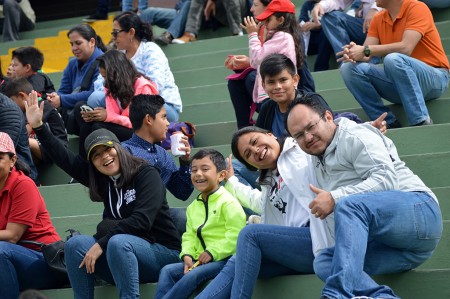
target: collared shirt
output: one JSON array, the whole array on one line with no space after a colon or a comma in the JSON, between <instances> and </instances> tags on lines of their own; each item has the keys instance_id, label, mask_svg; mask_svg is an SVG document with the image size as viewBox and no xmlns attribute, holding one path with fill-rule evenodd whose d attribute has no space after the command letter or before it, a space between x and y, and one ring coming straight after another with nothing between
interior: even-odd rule
<instances>
[{"instance_id":1,"label":"collared shirt","mask_svg":"<svg viewBox=\"0 0 450 299\"><path fill-rule=\"evenodd\" d=\"M129 140L123 142L122 146L128 150L134 156L142 158L158 169L162 180L167 189L177 198L183 200L187 200L193 191L193 187L191 179L191 170L189 165L184 165L180 162L181 166L178 168L173 159L167 151L159 145L150 143L134 134Z\"/></svg>"}]
</instances>

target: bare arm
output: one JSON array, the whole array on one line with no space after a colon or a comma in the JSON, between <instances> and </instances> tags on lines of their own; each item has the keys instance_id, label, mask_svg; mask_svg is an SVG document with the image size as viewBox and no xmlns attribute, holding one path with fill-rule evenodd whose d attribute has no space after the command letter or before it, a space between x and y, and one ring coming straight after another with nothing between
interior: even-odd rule
<instances>
[{"instance_id":1,"label":"bare arm","mask_svg":"<svg viewBox=\"0 0 450 299\"><path fill-rule=\"evenodd\" d=\"M2 230L0 230L0 240L2 241L6 241L12 243L16 243L21 239L23 235L26 231L28 227L28 226L24 224L14 223L7 223L6 229Z\"/></svg>"},{"instance_id":2,"label":"bare arm","mask_svg":"<svg viewBox=\"0 0 450 299\"><path fill-rule=\"evenodd\" d=\"M385 56L391 53L399 53L404 54L410 56L416 46L422 37L421 33L415 30L406 30L403 35L402 40L399 42L388 44L383 45L379 44L371 44L369 38L377 40L377 39L372 37L368 37L364 45L369 45L371 52L371 56Z\"/></svg>"}]
</instances>

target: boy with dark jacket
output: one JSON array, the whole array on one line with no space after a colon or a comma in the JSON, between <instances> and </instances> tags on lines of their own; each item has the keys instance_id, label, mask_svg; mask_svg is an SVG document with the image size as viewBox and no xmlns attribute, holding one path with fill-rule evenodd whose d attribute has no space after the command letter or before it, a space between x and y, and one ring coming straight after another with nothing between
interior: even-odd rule
<instances>
[{"instance_id":1,"label":"boy with dark jacket","mask_svg":"<svg viewBox=\"0 0 450 299\"><path fill-rule=\"evenodd\" d=\"M24 78L19 79L14 79L7 82L2 88L3 93L14 101L19 106L23 113L25 113L25 107L24 103L28 98L30 93L33 89L32 84ZM47 123L53 135L59 139L61 143L67 146L68 140L66 131L63 120L57 110L47 101L43 100L44 104L43 119L45 123ZM27 123L27 130L29 138L29 145L35 164L49 164L53 162L52 158L42 147L39 141L35 135L31 127Z\"/></svg>"},{"instance_id":2,"label":"boy with dark jacket","mask_svg":"<svg viewBox=\"0 0 450 299\"><path fill-rule=\"evenodd\" d=\"M44 62L44 57L41 51L34 47L20 47L12 52L12 65L14 69L15 73L15 78L26 78L31 84L36 92L38 92L43 99L46 99L46 94L56 91L50 78L45 74L41 72L42 67Z\"/></svg>"}]
</instances>

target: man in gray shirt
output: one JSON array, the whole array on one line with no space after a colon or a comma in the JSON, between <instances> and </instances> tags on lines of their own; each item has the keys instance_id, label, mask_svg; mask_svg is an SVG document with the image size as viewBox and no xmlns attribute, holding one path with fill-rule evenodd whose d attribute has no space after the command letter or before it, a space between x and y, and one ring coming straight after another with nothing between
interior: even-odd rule
<instances>
[{"instance_id":1,"label":"man in gray shirt","mask_svg":"<svg viewBox=\"0 0 450 299\"><path fill-rule=\"evenodd\" d=\"M335 246L321 251L314 261L314 268L317 274L325 283L322 293L322 298L351 298L357 296L367 296L375 298L398 298L389 287L379 285L368 275L400 272L412 269L423 263L431 256L439 241L442 231L441 213L437 199L428 187L400 160L395 146L392 141L368 124L359 125L349 120L342 118L334 120L331 112L327 109L321 96L317 94L309 94L294 101L286 113L286 127L288 132L298 143L305 152L312 155L318 186L311 186L312 191L316 193L316 198L310 203L311 213L323 220L334 211Z\"/></svg>"}]
</instances>

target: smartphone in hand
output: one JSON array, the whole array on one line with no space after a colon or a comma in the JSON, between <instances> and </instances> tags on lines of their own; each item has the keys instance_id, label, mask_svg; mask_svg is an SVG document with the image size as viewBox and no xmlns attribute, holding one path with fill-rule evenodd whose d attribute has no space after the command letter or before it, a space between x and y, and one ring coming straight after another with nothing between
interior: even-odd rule
<instances>
[{"instance_id":1,"label":"smartphone in hand","mask_svg":"<svg viewBox=\"0 0 450 299\"><path fill-rule=\"evenodd\" d=\"M83 112L89 112L94 110L92 107L86 104L81 106L80 105L80 110Z\"/></svg>"}]
</instances>

